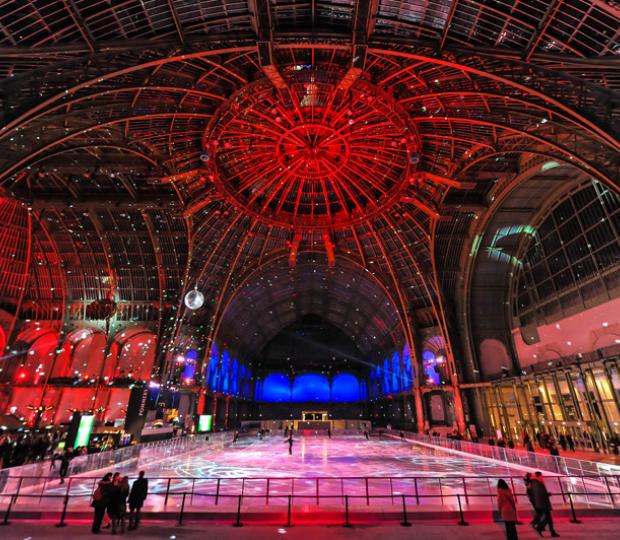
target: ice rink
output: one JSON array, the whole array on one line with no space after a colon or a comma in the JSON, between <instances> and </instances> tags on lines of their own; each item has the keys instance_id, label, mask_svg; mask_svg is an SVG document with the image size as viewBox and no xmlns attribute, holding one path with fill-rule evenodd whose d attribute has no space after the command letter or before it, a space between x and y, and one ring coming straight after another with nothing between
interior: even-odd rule
<instances>
[{"instance_id":1,"label":"ice rink","mask_svg":"<svg viewBox=\"0 0 620 540\"><path fill-rule=\"evenodd\" d=\"M216 434L208 440L203 436L187 452L165 444L141 452L138 460L121 463L107 469L86 472L72 477L69 484L60 485L56 477L27 488L28 498L20 498L18 506L31 505L35 494L44 495L36 503L45 506L58 506L60 500L48 496L60 497L70 493L70 510L86 507L99 478L107 471L117 471L133 480L142 469L149 480L149 496L144 509L154 511L173 510L183 504L186 511L220 511L239 504L252 508L287 505L289 496L293 505L342 506L347 498L351 506L380 508L402 504L403 495L408 506L456 509L460 500L462 506L484 508L494 503L498 478L504 478L519 496L521 505L527 506L523 478L527 469L493 460L403 440L394 436L372 437L369 441L358 435L336 435L331 439L324 435L296 436L290 456L287 442L282 435L270 435L261 440L256 436L243 436L233 445L231 434ZM566 505L565 493L582 491L582 486L574 479L547 477L547 486L555 493L556 505ZM585 497L574 495L574 502L606 507L610 501L606 495Z\"/></svg>"}]
</instances>

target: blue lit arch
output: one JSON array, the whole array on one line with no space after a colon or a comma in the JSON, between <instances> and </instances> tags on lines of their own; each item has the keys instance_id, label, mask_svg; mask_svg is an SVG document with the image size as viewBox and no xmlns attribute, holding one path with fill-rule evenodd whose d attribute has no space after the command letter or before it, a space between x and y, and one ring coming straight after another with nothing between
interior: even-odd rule
<instances>
[{"instance_id":1,"label":"blue lit arch","mask_svg":"<svg viewBox=\"0 0 620 540\"><path fill-rule=\"evenodd\" d=\"M392 356L391 369L391 393L398 393L402 390L401 385L401 372L400 357L398 352L394 352Z\"/></svg>"},{"instance_id":2,"label":"blue lit arch","mask_svg":"<svg viewBox=\"0 0 620 540\"><path fill-rule=\"evenodd\" d=\"M331 401L348 402L358 401L361 399L360 390L360 385L357 377L349 373L341 373L333 377L331 384Z\"/></svg>"},{"instance_id":3,"label":"blue lit arch","mask_svg":"<svg viewBox=\"0 0 620 540\"><path fill-rule=\"evenodd\" d=\"M413 382L413 370L410 349L408 344L405 344L403 351L403 390L410 390L412 386Z\"/></svg>"},{"instance_id":4,"label":"blue lit arch","mask_svg":"<svg viewBox=\"0 0 620 540\"><path fill-rule=\"evenodd\" d=\"M262 382L260 390L260 395L257 399L269 402L286 402L291 401L291 388L289 376L281 373L273 373L266 376ZM257 382L257 394L259 386Z\"/></svg>"},{"instance_id":5,"label":"blue lit arch","mask_svg":"<svg viewBox=\"0 0 620 540\"><path fill-rule=\"evenodd\" d=\"M215 391L217 390L217 377L219 369L219 355L218 350L216 344L213 344L209 361L207 375L207 386L210 390Z\"/></svg>"},{"instance_id":6,"label":"blue lit arch","mask_svg":"<svg viewBox=\"0 0 620 540\"><path fill-rule=\"evenodd\" d=\"M292 397L292 401L297 402L305 402L310 401L325 402L330 401L330 387L329 382L326 376L318 374L303 374L296 377L293 384Z\"/></svg>"}]
</instances>

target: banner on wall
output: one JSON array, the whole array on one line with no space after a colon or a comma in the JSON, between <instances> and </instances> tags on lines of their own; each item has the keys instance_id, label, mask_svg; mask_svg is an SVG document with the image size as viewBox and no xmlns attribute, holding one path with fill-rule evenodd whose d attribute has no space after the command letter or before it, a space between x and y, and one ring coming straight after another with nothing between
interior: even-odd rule
<instances>
[{"instance_id":1,"label":"banner on wall","mask_svg":"<svg viewBox=\"0 0 620 540\"><path fill-rule=\"evenodd\" d=\"M94 425L95 416L91 414L76 412L72 415L68 430L65 448L76 448L84 446L88 446L92 429Z\"/></svg>"},{"instance_id":2,"label":"banner on wall","mask_svg":"<svg viewBox=\"0 0 620 540\"><path fill-rule=\"evenodd\" d=\"M211 415L199 415L198 420L198 433L210 432L212 430L213 416Z\"/></svg>"},{"instance_id":3,"label":"banner on wall","mask_svg":"<svg viewBox=\"0 0 620 540\"><path fill-rule=\"evenodd\" d=\"M127 413L125 422L124 431L132 435L132 440L139 441L141 433L145 423L148 406L149 390L147 387L134 387L131 392L127 408Z\"/></svg>"}]
</instances>

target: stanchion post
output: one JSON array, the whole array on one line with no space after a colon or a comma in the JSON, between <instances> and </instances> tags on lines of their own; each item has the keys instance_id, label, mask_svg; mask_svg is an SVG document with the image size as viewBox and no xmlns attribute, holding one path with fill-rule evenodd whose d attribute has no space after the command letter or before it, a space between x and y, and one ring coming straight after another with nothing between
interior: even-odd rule
<instances>
[{"instance_id":1,"label":"stanchion post","mask_svg":"<svg viewBox=\"0 0 620 540\"><path fill-rule=\"evenodd\" d=\"M219 478L217 479L216 494L215 501L215 505L218 505L219 499L220 487L221 479Z\"/></svg>"},{"instance_id":2,"label":"stanchion post","mask_svg":"<svg viewBox=\"0 0 620 540\"><path fill-rule=\"evenodd\" d=\"M66 526L65 519L67 511L67 508L69 500L69 496L67 493L64 498L64 501L63 508L61 516L60 521L56 526L56 527L60 528Z\"/></svg>"},{"instance_id":3,"label":"stanchion post","mask_svg":"<svg viewBox=\"0 0 620 540\"><path fill-rule=\"evenodd\" d=\"M186 494L184 491L183 495L181 508L178 522L179 526L183 525L184 510L186 499Z\"/></svg>"},{"instance_id":4,"label":"stanchion post","mask_svg":"<svg viewBox=\"0 0 620 540\"><path fill-rule=\"evenodd\" d=\"M607 476L603 476L607 489L610 499L612 507L613 508L615 509L615 502L613 494L610 488L609 483Z\"/></svg>"},{"instance_id":5,"label":"stanchion post","mask_svg":"<svg viewBox=\"0 0 620 540\"><path fill-rule=\"evenodd\" d=\"M463 526L467 526L470 524L464 520L464 513L462 507L460 494L457 494L457 497L459 509L460 522L459 520L458 525Z\"/></svg>"},{"instance_id":6,"label":"stanchion post","mask_svg":"<svg viewBox=\"0 0 620 540\"><path fill-rule=\"evenodd\" d=\"M10 499L9 504L5 513L5 515L3 521L0 525L5 526L10 524L9 519L10 514L11 510L16 498L16 495L12 495Z\"/></svg>"},{"instance_id":7,"label":"stanchion post","mask_svg":"<svg viewBox=\"0 0 620 540\"><path fill-rule=\"evenodd\" d=\"M408 520L406 504L406 497L403 493L403 495L401 495L402 499L403 517L403 521L401 522L401 526L405 527L409 527L412 525Z\"/></svg>"},{"instance_id":8,"label":"stanchion post","mask_svg":"<svg viewBox=\"0 0 620 540\"><path fill-rule=\"evenodd\" d=\"M564 490L562 486L562 477L557 477L557 479L559 487L563 501L564 504L566 501Z\"/></svg>"},{"instance_id":9,"label":"stanchion post","mask_svg":"<svg viewBox=\"0 0 620 540\"><path fill-rule=\"evenodd\" d=\"M581 521L577 519L572 497L572 495L569 491L568 495L571 509L572 518L570 521L571 523L578 524L582 523Z\"/></svg>"},{"instance_id":10,"label":"stanchion post","mask_svg":"<svg viewBox=\"0 0 620 540\"><path fill-rule=\"evenodd\" d=\"M166 491L165 497L164 506L167 506L168 502L169 495L171 483L171 478L168 478L167 486Z\"/></svg>"},{"instance_id":11,"label":"stanchion post","mask_svg":"<svg viewBox=\"0 0 620 540\"><path fill-rule=\"evenodd\" d=\"M345 522L344 527L349 528L353 527L352 526L349 520L349 496L345 494Z\"/></svg>"},{"instance_id":12,"label":"stanchion post","mask_svg":"<svg viewBox=\"0 0 620 540\"><path fill-rule=\"evenodd\" d=\"M287 521L287 527L291 527L292 525L291 521L292 503L292 499L291 495L288 495L288 502Z\"/></svg>"},{"instance_id":13,"label":"stanchion post","mask_svg":"<svg viewBox=\"0 0 620 540\"><path fill-rule=\"evenodd\" d=\"M236 522L232 525L235 527L242 527L243 525L241 522L241 497L239 494L238 499L238 506L237 511Z\"/></svg>"}]
</instances>

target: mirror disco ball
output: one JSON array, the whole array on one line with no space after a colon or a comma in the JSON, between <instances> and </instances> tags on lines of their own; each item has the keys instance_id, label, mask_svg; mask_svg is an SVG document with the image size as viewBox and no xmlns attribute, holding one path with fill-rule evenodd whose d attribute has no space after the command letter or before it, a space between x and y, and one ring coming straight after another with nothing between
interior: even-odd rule
<instances>
[{"instance_id":1,"label":"mirror disco ball","mask_svg":"<svg viewBox=\"0 0 620 540\"><path fill-rule=\"evenodd\" d=\"M195 289L186 294L184 300L185 306L191 310L196 310L202 307L205 299L203 293Z\"/></svg>"}]
</instances>

